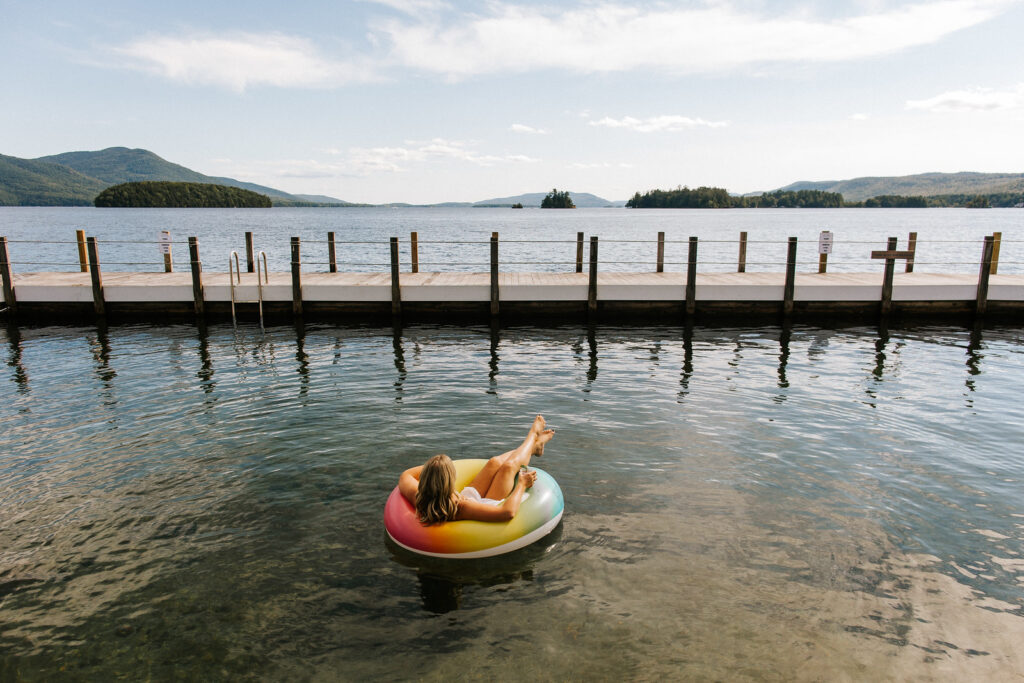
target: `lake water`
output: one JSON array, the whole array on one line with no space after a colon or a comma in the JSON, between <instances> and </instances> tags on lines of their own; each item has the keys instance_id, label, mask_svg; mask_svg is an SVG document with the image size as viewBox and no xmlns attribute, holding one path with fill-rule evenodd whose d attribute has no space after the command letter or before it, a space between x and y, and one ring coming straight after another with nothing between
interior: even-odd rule
<instances>
[{"instance_id":1,"label":"lake water","mask_svg":"<svg viewBox=\"0 0 1024 683\"><path fill-rule=\"evenodd\" d=\"M839 272L881 272L881 262L870 260L870 250L885 248L887 237L895 236L904 250L910 232L918 232L917 271L978 273L984 235L1003 233L999 272L1024 273L1024 209L831 209L669 210L585 209L571 211L491 209L395 208L228 210L49 208L0 207L0 234L8 237L16 272L77 269L76 228L99 240L100 261L105 271L162 270L163 259L156 244L161 230L172 231L175 269L188 270L187 237L197 236L205 270L225 271L232 249L245 256L244 232L253 232L256 249L265 249L271 270L289 271L291 236L302 238L305 269L327 271L327 232L337 233L339 271L385 271L389 263L389 237L400 237L402 263L409 265L408 237L411 231L419 232L421 270L488 271L491 232L500 232L502 271L562 271L574 269L577 232L599 236L601 270L654 271L657 232L666 232L666 270L685 271L689 235L700 237L700 272L735 271L740 231L748 232L748 271L784 271L788 236L799 237L799 270L817 272L819 232L830 229L836 239L828 270Z\"/></svg>"},{"instance_id":2,"label":"lake water","mask_svg":"<svg viewBox=\"0 0 1024 683\"><path fill-rule=\"evenodd\" d=\"M1024 368L1020 328L874 328L482 327L415 326L402 329L323 325L300 328L239 326L0 327L0 680L447 680L455 678L555 680L1005 680L1024 676L1024 407L1019 400ZM275 270L286 268L288 237L302 235L308 261L329 229L349 243L349 258L372 262L386 237L418 231L422 240L480 242L500 230L503 253L526 269L558 269L578 230L601 236L603 268L650 269L656 232L668 232L670 262L691 233L729 269L739 230L749 231L761 270L779 270L772 260L790 233L801 238L801 260L818 262L813 245L822 227L836 233L835 269L864 270L862 249L882 248L886 236L919 231L919 269L976 271L981 236L1000 230L1005 235L1000 272L1019 272L1020 210L518 211L490 209L304 209L267 211L0 209L0 234L9 236L16 271L73 268L75 227L98 237L107 270L155 269L157 230L199 236L210 270L252 230ZM558 435L537 464L560 481L567 505L563 522L547 540L506 557L456 563L419 559L389 544L380 517L400 471L442 451L456 458L487 457L517 444L535 413L543 413ZM420 252L467 269L483 245L433 245Z\"/></svg>"},{"instance_id":3,"label":"lake water","mask_svg":"<svg viewBox=\"0 0 1024 683\"><path fill-rule=\"evenodd\" d=\"M401 330L323 325L301 329L163 326L5 328L0 336L0 678L7 680L240 680L449 680L455 678L555 680L1006 680L1024 673L1024 409L1019 399L1024 367L1020 329L907 328L882 338L874 329L506 328L413 327ZM487 457L516 444L537 411L558 433L538 464L560 481L567 502L563 523L546 541L506 557L461 563L422 560L390 545L381 523L383 504L400 471L439 451L457 457Z\"/></svg>"}]
</instances>

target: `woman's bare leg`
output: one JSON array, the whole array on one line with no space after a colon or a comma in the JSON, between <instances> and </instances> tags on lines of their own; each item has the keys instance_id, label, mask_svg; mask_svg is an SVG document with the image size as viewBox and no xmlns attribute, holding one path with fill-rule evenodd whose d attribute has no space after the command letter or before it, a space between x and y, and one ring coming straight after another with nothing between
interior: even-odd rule
<instances>
[{"instance_id":1,"label":"woman's bare leg","mask_svg":"<svg viewBox=\"0 0 1024 683\"><path fill-rule=\"evenodd\" d=\"M499 499L504 498L512 489L516 475L520 468L528 465L531 457L554 436L553 430L545 430L545 421L538 415L526 437L519 447L513 450L491 458L473 480L470 484L484 497Z\"/></svg>"},{"instance_id":2,"label":"woman's bare leg","mask_svg":"<svg viewBox=\"0 0 1024 683\"><path fill-rule=\"evenodd\" d=\"M546 430L536 434L531 434L518 449L502 462L495 473L487 492L482 494L484 497L499 500L504 498L511 492L515 482L515 478L521 468L528 466L537 446L541 441L545 443L551 439L554 434L553 430Z\"/></svg>"}]
</instances>

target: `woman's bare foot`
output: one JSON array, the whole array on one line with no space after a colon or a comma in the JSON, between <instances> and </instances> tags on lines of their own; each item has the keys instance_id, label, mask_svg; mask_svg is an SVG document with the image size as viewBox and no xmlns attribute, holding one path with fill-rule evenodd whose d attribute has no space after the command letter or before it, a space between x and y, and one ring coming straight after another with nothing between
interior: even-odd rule
<instances>
[{"instance_id":1,"label":"woman's bare foot","mask_svg":"<svg viewBox=\"0 0 1024 683\"><path fill-rule=\"evenodd\" d=\"M530 429L530 433L539 434L546 429L546 423L544 419L541 415L537 415Z\"/></svg>"},{"instance_id":2,"label":"woman's bare foot","mask_svg":"<svg viewBox=\"0 0 1024 683\"><path fill-rule=\"evenodd\" d=\"M538 457L543 455L545 444L551 440L555 434L554 430L548 429L537 434L533 451L533 455Z\"/></svg>"}]
</instances>

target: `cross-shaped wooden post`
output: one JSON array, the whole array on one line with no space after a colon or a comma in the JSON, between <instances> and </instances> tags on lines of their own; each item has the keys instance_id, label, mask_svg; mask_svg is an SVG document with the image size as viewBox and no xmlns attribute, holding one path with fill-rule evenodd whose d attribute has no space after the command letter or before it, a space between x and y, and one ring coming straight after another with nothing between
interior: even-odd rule
<instances>
[{"instance_id":1,"label":"cross-shaped wooden post","mask_svg":"<svg viewBox=\"0 0 1024 683\"><path fill-rule=\"evenodd\" d=\"M897 250L897 237L888 237L887 250L876 250L871 252L871 259L885 259L885 267L881 297L881 315L883 319L889 316L891 308L894 268L896 259L913 259L915 252L911 250Z\"/></svg>"}]
</instances>

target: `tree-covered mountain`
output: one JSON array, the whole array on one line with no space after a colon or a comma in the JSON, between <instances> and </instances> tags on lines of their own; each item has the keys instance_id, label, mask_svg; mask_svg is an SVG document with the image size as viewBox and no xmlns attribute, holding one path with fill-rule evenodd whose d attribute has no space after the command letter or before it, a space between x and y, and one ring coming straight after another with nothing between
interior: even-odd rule
<instances>
[{"instance_id":1,"label":"tree-covered mountain","mask_svg":"<svg viewBox=\"0 0 1024 683\"><path fill-rule=\"evenodd\" d=\"M65 206L91 206L94 198L108 184L98 179L84 175L68 167L55 163L37 160L30 160L0 155L0 205Z\"/></svg>"},{"instance_id":2,"label":"tree-covered mountain","mask_svg":"<svg viewBox=\"0 0 1024 683\"><path fill-rule=\"evenodd\" d=\"M862 201L870 198L891 195L932 197L942 195L970 195L1024 192L1024 173L985 173L963 172L959 173L930 173L893 177L862 177L838 181L801 181L782 187L780 191L818 190L842 194L845 200L855 202Z\"/></svg>"},{"instance_id":3,"label":"tree-covered mountain","mask_svg":"<svg viewBox=\"0 0 1024 683\"><path fill-rule=\"evenodd\" d=\"M208 176L166 160L148 150L113 147L104 150L70 152L33 159L22 159L0 155L0 205L72 206L91 205L99 192L110 186L130 182L154 181L184 182L223 185L247 190L270 196L276 206L307 205L311 203L308 199L271 188L230 178ZM314 203L328 205L349 203L329 198L320 198Z\"/></svg>"}]
</instances>

